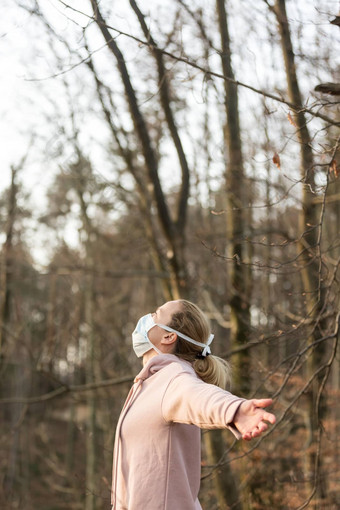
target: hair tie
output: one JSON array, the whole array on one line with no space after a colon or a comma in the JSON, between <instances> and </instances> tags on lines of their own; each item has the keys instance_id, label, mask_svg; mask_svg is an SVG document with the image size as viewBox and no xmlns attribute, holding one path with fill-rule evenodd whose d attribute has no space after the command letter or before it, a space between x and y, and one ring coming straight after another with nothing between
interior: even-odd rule
<instances>
[{"instance_id":1,"label":"hair tie","mask_svg":"<svg viewBox=\"0 0 340 510\"><path fill-rule=\"evenodd\" d=\"M212 353L208 352L207 353L206 355L203 354L203 350L201 353L196 354L195 358L198 359L207 359L205 358L211 354Z\"/></svg>"}]
</instances>

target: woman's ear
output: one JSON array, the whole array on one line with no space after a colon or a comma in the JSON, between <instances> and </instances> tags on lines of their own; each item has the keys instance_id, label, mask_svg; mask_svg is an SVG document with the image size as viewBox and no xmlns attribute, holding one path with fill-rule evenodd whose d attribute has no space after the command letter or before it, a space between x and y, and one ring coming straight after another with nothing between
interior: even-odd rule
<instances>
[{"instance_id":1,"label":"woman's ear","mask_svg":"<svg viewBox=\"0 0 340 510\"><path fill-rule=\"evenodd\" d=\"M175 343L177 339L177 334L173 332L166 332L163 336L161 342L161 344L168 345L170 345Z\"/></svg>"}]
</instances>

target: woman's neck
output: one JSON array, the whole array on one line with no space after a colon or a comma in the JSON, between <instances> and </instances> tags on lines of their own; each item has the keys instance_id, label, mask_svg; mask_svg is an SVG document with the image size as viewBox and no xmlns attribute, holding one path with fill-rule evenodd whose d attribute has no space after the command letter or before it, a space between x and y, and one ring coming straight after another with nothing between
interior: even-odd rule
<instances>
[{"instance_id":1,"label":"woman's neck","mask_svg":"<svg viewBox=\"0 0 340 510\"><path fill-rule=\"evenodd\" d=\"M152 349L148 351L143 355L143 366L147 365L146 364L150 359L158 354L154 349Z\"/></svg>"}]
</instances>

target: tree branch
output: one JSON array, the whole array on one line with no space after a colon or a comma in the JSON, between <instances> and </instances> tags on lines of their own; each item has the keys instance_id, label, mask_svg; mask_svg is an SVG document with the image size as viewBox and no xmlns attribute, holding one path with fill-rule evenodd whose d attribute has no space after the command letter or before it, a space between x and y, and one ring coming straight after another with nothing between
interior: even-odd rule
<instances>
[{"instance_id":1,"label":"tree branch","mask_svg":"<svg viewBox=\"0 0 340 510\"><path fill-rule=\"evenodd\" d=\"M328 125L340 126L340 121L338 121L304 106L294 104L282 97L256 88L250 85L203 67L192 61L187 57L176 55L161 48L157 49L164 55L172 59L186 64L198 70L203 72L205 76L214 77L225 80L252 91L276 102L284 104L297 113L302 112L309 114L313 117L323 119ZM117 33L118 35L122 35L135 41L139 44L148 47L151 45L150 41L146 41L127 33L112 26L104 23L102 26ZM61 0L57 0L67 8L73 11L81 14L91 20L96 21L96 17L88 15L82 11L71 6ZM43 79L53 78L55 76L51 76ZM29 81L38 81L38 79L32 79ZM79 64L80 66L83 62L82 60ZM77 66L72 66L71 69L72 69ZM95 0L90 1L96 3ZM109 40L112 40L111 35ZM106 46L109 46L108 41Z\"/></svg>"},{"instance_id":2,"label":"tree branch","mask_svg":"<svg viewBox=\"0 0 340 510\"><path fill-rule=\"evenodd\" d=\"M129 382L130 384L134 379L134 377L130 375L131 376L127 376L115 379L110 379L88 384L78 385L64 385L52 391L42 395L27 398L15 397L11 397L0 399L0 404L14 404L19 403L28 405L45 402L69 393L88 391L122 384Z\"/></svg>"}]
</instances>

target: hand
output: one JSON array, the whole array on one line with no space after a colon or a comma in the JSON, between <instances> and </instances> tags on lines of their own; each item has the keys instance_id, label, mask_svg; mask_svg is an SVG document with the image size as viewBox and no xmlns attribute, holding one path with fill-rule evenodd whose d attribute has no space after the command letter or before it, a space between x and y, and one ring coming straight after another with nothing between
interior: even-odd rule
<instances>
[{"instance_id":1,"label":"hand","mask_svg":"<svg viewBox=\"0 0 340 510\"><path fill-rule=\"evenodd\" d=\"M242 435L242 439L247 440L257 437L266 430L267 430L268 426L267 422L274 424L276 420L275 415L262 409L272 404L272 399L253 399L251 400L247 400L241 403L235 415L233 422L237 429Z\"/></svg>"}]
</instances>

